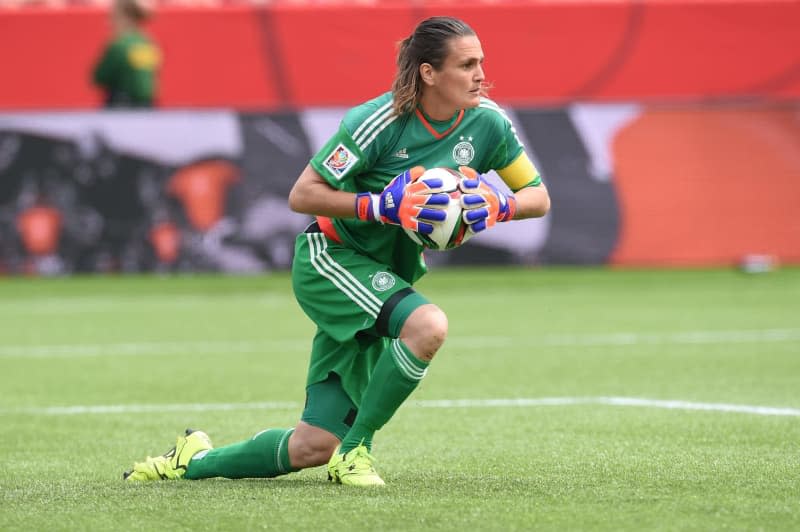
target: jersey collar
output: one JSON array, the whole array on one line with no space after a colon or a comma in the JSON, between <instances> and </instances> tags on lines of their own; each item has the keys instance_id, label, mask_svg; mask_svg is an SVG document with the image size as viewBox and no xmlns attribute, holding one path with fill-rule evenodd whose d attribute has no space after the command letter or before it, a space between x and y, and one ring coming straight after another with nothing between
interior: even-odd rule
<instances>
[{"instance_id":1,"label":"jersey collar","mask_svg":"<svg viewBox=\"0 0 800 532\"><path fill-rule=\"evenodd\" d=\"M459 110L456 118L452 125L443 132L442 133L438 133L418 107L414 112L420 121L436 140L442 139L455 130L462 120L464 115L464 109Z\"/></svg>"}]
</instances>

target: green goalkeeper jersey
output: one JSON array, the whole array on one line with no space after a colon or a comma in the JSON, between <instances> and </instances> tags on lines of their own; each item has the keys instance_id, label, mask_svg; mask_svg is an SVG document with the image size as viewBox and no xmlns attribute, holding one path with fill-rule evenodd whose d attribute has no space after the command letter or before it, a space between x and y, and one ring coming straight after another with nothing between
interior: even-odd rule
<instances>
[{"instance_id":1,"label":"green goalkeeper jersey","mask_svg":"<svg viewBox=\"0 0 800 532\"><path fill-rule=\"evenodd\" d=\"M338 130L311 160L312 167L334 188L350 192L367 192L380 193L395 176L414 166L429 168L469 166L481 173L504 168L512 163L524 150L509 117L495 102L483 97L478 107L460 111L448 121L434 121L420 111L398 115L392 109L392 93L388 92L348 111ZM354 218L333 219L333 225L344 244L392 268L395 273L410 283L419 279L426 271L421 247L408 237L401 227L361 221Z\"/></svg>"},{"instance_id":2,"label":"green goalkeeper jersey","mask_svg":"<svg viewBox=\"0 0 800 532\"><path fill-rule=\"evenodd\" d=\"M160 51L154 42L146 35L138 31L129 31L117 37L107 45L93 72L93 81L106 91L106 105L110 107L148 107L153 105L156 91L156 74L161 61Z\"/></svg>"}]
</instances>

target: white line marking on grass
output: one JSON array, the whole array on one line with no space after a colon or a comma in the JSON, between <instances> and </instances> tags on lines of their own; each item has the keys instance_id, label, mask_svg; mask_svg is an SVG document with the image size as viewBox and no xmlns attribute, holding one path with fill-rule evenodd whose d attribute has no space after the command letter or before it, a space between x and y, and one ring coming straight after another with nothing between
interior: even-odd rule
<instances>
[{"instance_id":1,"label":"white line marking on grass","mask_svg":"<svg viewBox=\"0 0 800 532\"><path fill-rule=\"evenodd\" d=\"M310 350L311 343L310 339L286 339L288 340L258 341L196 341L146 342L136 342L97 344L73 344L18 346L0 346L0 358L73 358L107 356L138 356L180 354L205 355L212 354L251 353L266 353L280 351Z\"/></svg>"},{"instance_id":2,"label":"white line marking on grass","mask_svg":"<svg viewBox=\"0 0 800 532\"><path fill-rule=\"evenodd\" d=\"M217 403L159 404L145 405L141 404L119 405L67 406L57 406L34 408L6 409L0 410L0 414L19 413L33 415L53 415L62 416L69 415L102 414L158 413L177 412L241 411L250 410L289 410L301 408L303 404L292 402L254 402L250 403Z\"/></svg>"},{"instance_id":3,"label":"white line marking on grass","mask_svg":"<svg viewBox=\"0 0 800 532\"><path fill-rule=\"evenodd\" d=\"M570 335L547 334L537 337L536 346L560 347L606 346L627 345L691 344L714 344L780 342L800 341L800 329L757 329L751 330L692 331L665 333L617 333ZM484 336L477 337L458 337L448 339L446 345L461 348L484 348L494 346L508 346L520 343L518 338Z\"/></svg>"},{"instance_id":4,"label":"white line marking on grass","mask_svg":"<svg viewBox=\"0 0 800 532\"><path fill-rule=\"evenodd\" d=\"M274 402L242 403L190 403L139 405L135 404L127 405L88 405L29 407L0 409L0 415L21 414L40 416L78 416L88 414L160 414L170 412L221 412L255 410L295 410L303 407L303 403L283 402L278 401Z\"/></svg>"},{"instance_id":5,"label":"white line marking on grass","mask_svg":"<svg viewBox=\"0 0 800 532\"><path fill-rule=\"evenodd\" d=\"M800 409L785 407L771 407L717 403L700 403L678 400L666 400L626 397L556 397L528 399L524 398L514 399L462 400L445 400L419 401L416 406L437 408L511 407L553 406L586 405L622 406L680 410L740 413L759 415L784 416L800 416Z\"/></svg>"},{"instance_id":6,"label":"white line marking on grass","mask_svg":"<svg viewBox=\"0 0 800 532\"><path fill-rule=\"evenodd\" d=\"M552 397L546 398L472 399L411 401L408 406L420 408L458 409L481 408L537 407L550 406L591 405L655 408L659 409L749 414L764 416L781 416L800 417L800 409L787 407L773 407L719 403L705 403L676 400L665 400L629 397ZM247 403L196 403L182 404L66 406L33 407L10 409L0 409L0 415L10 415L21 414L28 415L57 416L95 414L125 414L148 413L265 410L299 410L303 405L298 402L249 402Z\"/></svg>"},{"instance_id":7,"label":"white line marking on grass","mask_svg":"<svg viewBox=\"0 0 800 532\"><path fill-rule=\"evenodd\" d=\"M213 354L248 353L306 350L310 349L310 339L289 339L254 341L239 341L209 340L103 343L36 345L12 345L0 346L0 358L62 358L106 356L139 356L173 354ZM749 330L692 331L668 333L618 333L575 335L542 335L536 339L536 346L559 347L577 347L635 345L716 344L743 343L786 342L800 341L800 329L759 329ZM461 335L448 340L445 347L463 350L474 350L517 345L530 340L516 337L502 336L465 336Z\"/></svg>"},{"instance_id":8,"label":"white line marking on grass","mask_svg":"<svg viewBox=\"0 0 800 532\"><path fill-rule=\"evenodd\" d=\"M283 308L287 305L295 305L294 297L268 294L215 294L206 295L168 294L169 295L147 294L140 296L127 296L120 294L111 299L107 296L74 296L59 298L45 297L21 300L10 298L0 301L0 315L7 314L17 316L21 314L36 315L46 315L67 313L73 316L84 313L91 314L113 312L135 313L148 312L152 313L154 306L158 306L160 310L176 308L197 309L198 304L233 305L241 303L263 307L274 307Z\"/></svg>"}]
</instances>

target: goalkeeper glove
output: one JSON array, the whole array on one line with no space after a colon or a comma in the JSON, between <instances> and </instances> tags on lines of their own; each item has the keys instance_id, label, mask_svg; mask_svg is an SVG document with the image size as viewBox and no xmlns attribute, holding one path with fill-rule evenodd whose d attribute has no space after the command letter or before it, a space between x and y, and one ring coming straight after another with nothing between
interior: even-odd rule
<instances>
[{"instance_id":1,"label":"goalkeeper glove","mask_svg":"<svg viewBox=\"0 0 800 532\"><path fill-rule=\"evenodd\" d=\"M497 222L505 222L513 219L516 212L516 197L512 194L507 194L500 190L473 169L462 165L458 170L468 178L461 181L459 186L462 192L461 200L464 211L462 215L469 228L474 234L491 227Z\"/></svg>"},{"instance_id":2,"label":"goalkeeper glove","mask_svg":"<svg viewBox=\"0 0 800 532\"><path fill-rule=\"evenodd\" d=\"M434 228L432 224L446 220L446 208L450 200L449 194L439 192L444 183L438 178L421 178L425 171L424 167L416 166L395 177L379 194L364 192L356 194L356 218L365 221L375 221L385 224L399 225L407 229L424 234L431 234Z\"/></svg>"}]
</instances>

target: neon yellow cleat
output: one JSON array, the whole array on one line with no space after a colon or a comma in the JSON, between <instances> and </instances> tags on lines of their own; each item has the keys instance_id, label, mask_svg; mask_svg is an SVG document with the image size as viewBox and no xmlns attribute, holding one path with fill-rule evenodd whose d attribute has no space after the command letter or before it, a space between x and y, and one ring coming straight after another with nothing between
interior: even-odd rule
<instances>
[{"instance_id":1,"label":"neon yellow cleat","mask_svg":"<svg viewBox=\"0 0 800 532\"><path fill-rule=\"evenodd\" d=\"M162 456L152 457L147 457L144 462L135 463L133 469L123 473L123 479L129 481L173 480L182 478L189 462L193 456L202 451L211 450L213 446L208 436L205 432L187 429L184 436L178 437L176 445Z\"/></svg>"},{"instance_id":2,"label":"neon yellow cleat","mask_svg":"<svg viewBox=\"0 0 800 532\"><path fill-rule=\"evenodd\" d=\"M374 467L374 459L364 444L359 446L344 454L339 454L339 447L336 448L327 466L328 472L328 478L333 482L353 486L384 486L385 482L380 477L377 473Z\"/></svg>"}]
</instances>

